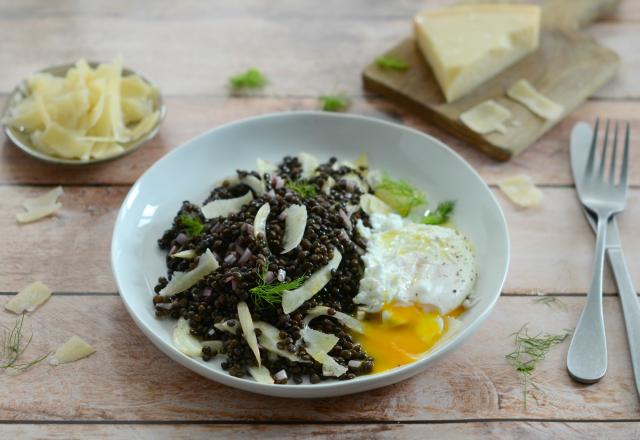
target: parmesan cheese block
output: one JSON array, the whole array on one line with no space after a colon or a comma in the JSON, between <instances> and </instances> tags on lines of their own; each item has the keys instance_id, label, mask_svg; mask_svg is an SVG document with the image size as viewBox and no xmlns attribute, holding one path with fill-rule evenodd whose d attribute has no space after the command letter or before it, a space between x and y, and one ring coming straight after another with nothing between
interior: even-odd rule
<instances>
[{"instance_id":1,"label":"parmesan cheese block","mask_svg":"<svg viewBox=\"0 0 640 440\"><path fill-rule=\"evenodd\" d=\"M14 313L19 314L32 311L45 302L51 297L52 292L44 283L37 281L25 287L15 296L9 300L5 306L6 309Z\"/></svg>"},{"instance_id":2,"label":"parmesan cheese block","mask_svg":"<svg viewBox=\"0 0 640 440\"><path fill-rule=\"evenodd\" d=\"M432 69L448 103L456 100L538 48L541 10L538 5L477 5L457 6L439 10L422 12L415 17L414 24L417 43Z\"/></svg>"},{"instance_id":3,"label":"parmesan cheese block","mask_svg":"<svg viewBox=\"0 0 640 440\"><path fill-rule=\"evenodd\" d=\"M511 98L527 107L530 111L544 119L552 120L560 118L563 114L564 108L550 99L538 92L528 81L521 79L510 87L507 91L507 95Z\"/></svg>"},{"instance_id":4,"label":"parmesan cheese block","mask_svg":"<svg viewBox=\"0 0 640 440\"><path fill-rule=\"evenodd\" d=\"M512 113L506 108L493 100L487 100L468 110L460 115L461 121L474 131L480 134L486 134L495 131L502 133L506 132L505 122L512 118Z\"/></svg>"},{"instance_id":5,"label":"parmesan cheese block","mask_svg":"<svg viewBox=\"0 0 640 440\"><path fill-rule=\"evenodd\" d=\"M89 356L94 353L96 350L79 337L75 335L59 347L50 359L50 364L56 365L73 362Z\"/></svg>"},{"instance_id":6,"label":"parmesan cheese block","mask_svg":"<svg viewBox=\"0 0 640 440\"><path fill-rule=\"evenodd\" d=\"M512 202L521 207L526 208L532 207L540 204L543 198L543 194L535 185L530 177L526 175L517 175L503 179L503 180L498 183L499 188L503 191Z\"/></svg>"}]
</instances>

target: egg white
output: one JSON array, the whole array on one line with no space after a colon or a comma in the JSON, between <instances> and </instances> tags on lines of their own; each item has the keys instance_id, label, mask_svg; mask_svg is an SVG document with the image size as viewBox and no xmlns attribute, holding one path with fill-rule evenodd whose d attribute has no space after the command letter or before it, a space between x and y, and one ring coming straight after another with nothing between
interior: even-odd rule
<instances>
[{"instance_id":1,"label":"egg white","mask_svg":"<svg viewBox=\"0 0 640 440\"><path fill-rule=\"evenodd\" d=\"M353 301L371 313L380 311L384 304L395 303L402 305L418 304L428 308L432 308L444 315L459 307L471 293L476 281L476 262L472 248L464 236L453 228L415 223L404 219L396 214L374 214L370 217L372 228L367 228L359 221L357 227L360 234L367 242L367 251L362 257L365 267L364 275L360 282L360 291Z\"/></svg>"}]
</instances>

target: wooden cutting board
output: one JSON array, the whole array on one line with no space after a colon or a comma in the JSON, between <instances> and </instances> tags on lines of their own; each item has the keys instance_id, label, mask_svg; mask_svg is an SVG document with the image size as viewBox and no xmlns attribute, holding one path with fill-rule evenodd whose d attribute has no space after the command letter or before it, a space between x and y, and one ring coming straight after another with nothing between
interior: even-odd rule
<instances>
[{"instance_id":1,"label":"wooden cutting board","mask_svg":"<svg viewBox=\"0 0 640 440\"><path fill-rule=\"evenodd\" d=\"M424 117L428 121L440 126L496 159L507 160L523 151L560 120L548 121L535 115L522 105L506 97L506 89L520 79L526 79L541 93L564 107L566 115L578 106L603 85L613 77L619 65L619 57L615 52L601 46L578 31L618 4L620 0L553 0L543 4L542 28L538 50L480 86L469 94L451 103L447 103L431 70L412 37L407 39L385 53L405 60L411 65L407 71L382 70L374 61L363 72L364 88L384 96ZM511 111L517 123L510 125L505 134L497 132L481 135L471 130L459 120L459 114L488 99L494 99Z\"/></svg>"}]
</instances>

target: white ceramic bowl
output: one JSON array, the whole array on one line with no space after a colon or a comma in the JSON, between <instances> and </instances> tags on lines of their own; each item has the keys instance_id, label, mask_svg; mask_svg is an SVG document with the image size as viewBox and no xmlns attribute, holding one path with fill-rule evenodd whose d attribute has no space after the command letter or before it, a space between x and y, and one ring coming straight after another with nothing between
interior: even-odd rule
<instances>
[{"instance_id":1,"label":"white ceramic bowl","mask_svg":"<svg viewBox=\"0 0 640 440\"><path fill-rule=\"evenodd\" d=\"M441 142L420 132L381 120L352 115L311 112L296 112L267 115L235 122L216 128L189 141L158 161L135 183L124 201L117 218L112 240L112 266L121 297L135 322L154 344L175 361L204 376L226 385L266 395L303 398L335 396L359 392L388 385L410 377L425 369L431 362L458 346L473 333L490 312L499 297L507 271L509 259L509 240L504 216L490 189L464 160ZM453 336L437 346L416 362L381 373L344 381L330 380L319 384L283 385L260 384L250 379L232 377L220 368L221 356L209 362L188 357L172 346L172 330L176 321L156 319L152 305L153 289L158 277L166 274L164 253L159 250L156 241L170 224L184 199L200 203L206 198L216 180L233 174L236 169L253 169L258 156L278 163L285 155L295 155L301 151L310 152L323 161L332 156L353 161L362 151L367 151L371 167L385 170L393 177L406 179L427 193L431 205L445 199L456 199L455 223L474 245L477 255L479 277L474 295L476 304L461 316L462 328Z\"/></svg>"}]
</instances>

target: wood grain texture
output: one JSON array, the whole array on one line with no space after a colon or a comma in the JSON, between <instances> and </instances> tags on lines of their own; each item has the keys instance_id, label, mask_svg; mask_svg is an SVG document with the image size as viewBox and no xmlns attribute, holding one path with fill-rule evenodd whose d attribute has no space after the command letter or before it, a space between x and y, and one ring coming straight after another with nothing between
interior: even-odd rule
<instances>
[{"instance_id":1,"label":"wood grain texture","mask_svg":"<svg viewBox=\"0 0 640 440\"><path fill-rule=\"evenodd\" d=\"M43 163L27 156L10 143L4 136L0 134L0 184L107 184L130 185L151 165L169 151L201 133L231 121L273 112L308 110L317 110L319 106L316 98L270 98L258 97L238 99L210 96L196 97L174 97L167 99L168 115L158 136L139 150L120 160L95 166L64 168ZM579 121L593 122L598 116L630 120L632 133L640 133L640 102L590 101L574 111L533 146L517 157L506 163L496 161L470 147L467 143L426 122L421 118L381 98L354 98L350 112L401 123L429 134L443 141L466 159L489 184L494 184L504 177L519 173L529 174L538 185L572 185L573 181L569 166L569 140L572 127ZM640 186L640 154L631 153L630 184ZM632 137L632 152L640 145L640 134Z\"/></svg>"},{"instance_id":2,"label":"wood grain texture","mask_svg":"<svg viewBox=\"0 0 640 440\"><path fill-rule=\"evenodd\" d=\"M365 393L331 399L295 400L265 397L233 389L205 379L176 364L154 347L136 327L118 296L60 296L55 294L48 302L25 320L25 329L35 334L27 356L33 356L55 348L73 334L78 334L97 349L96 353L85 360L56 367L42 364L21 375L0 375L0 384L5 396L0 403L0 421L112 420L179 421L321 422L450 421L487 419L558 420L639 420L640 405L633 384L618 298L608 297L604 300L610 359L608 374L599 384L589 386L577 384L568 377L564 366L568 341L554 348L536 370L535 379L544 392L536 402L530 398L528 410L524 410L519 375L503 357L514 349L512 333L528 322L531 332L544 331L556 334L575 325L585 297L561 297L568 310L552 308L527 297L502 297L496 308L474 336L443 359L433 363L426 371L402 383ZM6 326L14 322L15 316L3 311L0 315L0 323ZM0 298L1 305L9 298Z\"/></svg>"},{"instance_id":3,"label":"wood grain texture","mask_svg":"<svg viewBox=\"0 0 640 440\"><path fill-rule=\"evenodd\" d=\"M483 83L468 94L452 102L446 102L434 74L413 38L406 39L384 54L406 60L411 67L405 73L381 68L374 61L366 67L363 73L363 83L366 88L410 109L415 114L422 115L427 121L436 124L496 159L508 160L522 152L556 124L559 120L545 120L535 115L527 108L506 96L506 90L521 79L526 79L538 91L563 107L568 114L582 103L604 84L610 80L617 70L619 61L615 53L598 45L588 38L576 32L554 29L542 30L540 37L540 47L522 60ZM461 114L490 99L494 100L510 111L518 125L509 125L505 133L492 132L484 135L475 132L459 120Z\"/></svg>"},{"instance_id":4,"label":"wood grain texture","mask_svg":"<svg viewBox=\"0 0 640 440\"><path fill-rule=\"evenodd\" d=\"M5 425L1 431L8 437L21 438L33 438L51 440L83 440L87 438L103 439L122 438L144 440L189 440L238 437L248 440L283 439L321 439L331 440L336 438L351 440L363 438L421 440L425 438L444 438L452 440L464 440L481 437L502 438L516 438L522 440L544 440L580 438L586 440L593 439L624 440L640 437L640 422L619 423L609 422L510 422L481 422L434 424L367 424L314 425L212 424L159 425L149 424L68 425L28 424Z\"/></svg>"},{"instance_id":5,"label":"wood grain texture","mask_svg":"<svg viewBox=\"0 0 640 440\"><path fill-rule=\"evenodd\" d=\"M0 187L0 202L5 214L0 217L0 229L4 234L0 251L0 277L3 291L16 291L36 279L46 282L54 291L73 292L116 292L116 287L110 271L110 241L117 211L128 189L124 187L68 187L60 200L64 206L58 215L32 224L18 225L13 214L20 211L23 199L43 192L47 188ZM527 210L517 208L497 190L494 190L505 213L510 233L512 254L510 268L504 292L528 294L540 292L563 293L575 293L586 292L590 278L594 238L579 208L573 188L543 188L545 200L539 208ZM640 236L634 233L636 227L634 221L640 214L640 190L630 190L627 210L619 216L620 229L632 276L636 284L640 284L640 266L634 262L640 261ZM608 270L605 281L605 292L615 292Z\"/></svg>"},{"instance_id":6,"label":"wood grain texture","mask_svg":"<svg viewBox=\"0 0 640 440\"><path fill-rule=\"evenodd\" d=\"M455 0L439 0L420 3L408 0L390 2L359 0L348 1L327 0L320 9L313 1L278 0L267 2L248 0L229 2L222 0L204 2L187 0L178 4L169 0L155 1L152 8L143 0L128 0L86 2L63 0L52 4L35 0L15 2L4 0L0 3L0 36L3 46L0 56L0 91L7 93L28 74L42 68L83 57L107 61L122 52L126 64L158 83L166 95L227 94L227 77L253 65L261 69L271 78L271 85L263 92L270 95L316 96L338 90L354 95L363 94L359 72L376 56L408 35L412 16L419 10L451 3ZM618 79L595 95L601 98L640 97L640 84L636 79L640 70L638 48L640 28L633 23L640 15L635 0L627 0L608 20L594 25L588 32L597 37L599 42L619 53L624 61Z\"/></svg>"}]
</instances>

